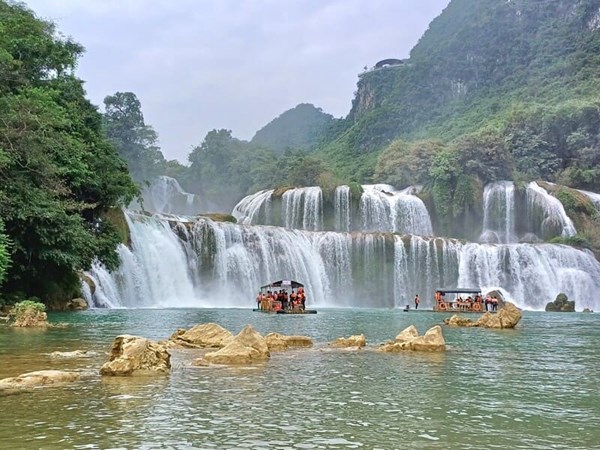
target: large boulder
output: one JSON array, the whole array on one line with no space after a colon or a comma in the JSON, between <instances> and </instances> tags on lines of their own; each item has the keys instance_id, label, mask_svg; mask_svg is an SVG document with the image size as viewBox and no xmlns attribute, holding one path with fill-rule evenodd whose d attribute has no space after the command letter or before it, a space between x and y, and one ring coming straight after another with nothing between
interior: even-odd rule
<instances>
[{"instance_id":1,"label":"large boulder","mask_svg":"<svg viewBox=\"0 0 600 450\"><path fill-rule=\"evenodd\" d=\"M65 306L67 310L76 311L88 310L88 305L86 301L82 298L76 298L67 302L66 306Z\"/></svg>"},{"instance_id":2,"label":"large boulder","mask_svg":"<svg viewBox=\"0 0 600 450\"><path fill-rule=\"evenodd\" d=\"M266 360L270 358L270 353L266 339L248 324L239 334L230 339L226 346L215 352L207 353L204 357L205 361L212 364L227 364L231 365L242 364L249 364Z\"/></svg>"},{"instance_id":3,"label":"large boulder","mask_svg":"<svg viewBox=\"0 0 600 450\"><path fill-rule=\"evenodd\" d=\"M513 304L509 302L505 302L505 305L495 315L498 321L500 326L494 326L494 328L514 328L518 324L522 317L522 311Z\"/></svg>"},{"instance_id":4,"label":"large boulder","mask_svg":"<svg viewBox=\"0 0 600 450\"><path fill-rule=\"evenodd\" d=\"M141 376L165 374L169 373L171 368L170 359L170 354L166 346L142 337L127 335L121 335L116 337L111 348L110 361L104 364L100 370L100 375L119 376Z\"/></svg>"},{"instance_id":5,"label":"large boulder","mask_svg":"<svg viewBox=\"0 0 600 450\"><path fill-rule=\"evenodd\" d=\"M78 380L81 377L79 373L54 370L42 370L44 371L39 371L22 374L16 377L7 378L0 380L0 393L13 393L41 386L45 386L68 383Z\"/></svg>"},{"instance_id":6,"label":"large boulder","mask_svg":"<svg viewBox=\"0 0 600 450\"><path fill-rule=\"evenodd\" d=\"M433 352L442 351L446 350L445 340L443 336L441 327L437 325L426 331L425 335L417 337L409 342L412 351L420 351Z\"/></svg>"},{"instance_id":7,"label":"large boulder","mask_svg":"<svg viewBox=\"0 0 600 450\"><path fill-rule=\"evenodd\" d=\"M366 343L366 339L363 333L360 335L353 335L349 337L345 338L339 338L335 340L329 344L330 347L339 348L343 348L356 347L360 348L365 347Z\"/></svg>"},{"instance_id":8,"label":"large boulder","mask_svg":"<svg viewBox=\"0 0 600 450\"><path fill-rule=\"evenodd\" d=\"M428 330L423 336L419 336L409 337L415 334L413 330L407 331L410 327L403 331L398 336L402 336L402 340L391 341L383 344L378 348L378 351L385 352L417 351L426 352L439 352L447 349L440 325L436 325Z\"/></svg>"},{"instance_id":9,"label":"large boulder","mask_svg":"<svg viewBox=\"0 0 600 450\"><path fill-rule=\"evenodd\" d=\"M475 322L469 319L456 315L444 321L445 324L450 325L468 327L497 328L498 329L513 328L518 324L522 317L522 311L513 304L509 302L505 302L504 306L496 313L486 312Z\"/></svg>"},{"instance_id":10,"label":"large boulder","mask_svg":"<svg viewBox=\"0 0 600 450\"><path fill-rule=\"evenodd\" d=\"M281 351L286 350L292 348L303 347L312 347L313 343L311 338L306 336L297 336L293 335L289 336L276 333L268 333L265 337L269 351Z\"/></svg>"},{"instance_id":11,"label":"large boulder","mask_svg":"<svg viewBox=\"0 0 600 450\"><path fill-rule=\"evenodd\" d=\"M222 348L230 341L233 336L233 334L228 330L215 323L197 324L189 330L177 330L170 338L171 341L182 346L192 348Z\"/></svg>"},{"instance_id":12,"label":"large boulder","mask_svg":"<svg viewBox=\"0 0 600 450\"><path fill-rule=\"evenodd\" d=\"M396 336L395 341L396 343L400 343L413 340L415 338L419 336L419 335L418 331L414 325L412 325L403 330Z\"/></svg>"},{"instance_id":13,"label":"large boulder","mask_svg":"<svg viewBox=\"0 0 600 450\"><path fill-rule=\"evenodd\" d=\"M575 301L569 301L567 295L563 293L559 293L554 302L550 302L545 306L545 311L550 312L575 312Z\"/></svg>"}]
</instances>

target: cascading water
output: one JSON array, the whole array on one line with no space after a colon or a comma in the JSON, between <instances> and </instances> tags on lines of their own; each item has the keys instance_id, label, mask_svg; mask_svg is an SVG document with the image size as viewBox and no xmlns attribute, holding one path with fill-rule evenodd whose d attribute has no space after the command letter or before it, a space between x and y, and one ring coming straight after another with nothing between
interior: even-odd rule
<instances>
[{"instance_id":1,"label":"cascading water","mask_svg":"<svg viewBox=\"0 0 600 450\"><path fill-rule=\"evenodd\" d=\"M600 194L588 191L583 190L579 190L579 191L590 199L596 208L600 210Z\"/></svg>"},{"instance_id":2,"label":"cascading water","mask_svg":"<svg viewBox=\"0 0 600 450\"><path fill-rule=\"evenodd\" d=\"M271 208L273 189L269 190L263 190L251 195L244 197L234 208L232 215L237 219L238 223L244 224L261 223L269 223L271 220Z\"/></svg>"},{"instance_id":3,"label":"cascading water","mask_svg":"<svg viewBox=\"0 0 600 450\"><path fill-rule=\"evenodd\" d=\"M366 231L393 232L426 235L433 235L430 216L422 200L414 194L418 191L417 187L411 186L401 191L397 191L390 185L364 185L358 208L352 208L352 200L349 186L338 186L333 193L333 199L325 206L321 187L292 188L284 192L278 200L281 204L279 215L277 207L273 206L276 201L273 190L263 191L246 197L237 204L232 214L243 224L284 226L288 228L316 231Z\"/></svg>"},{"instance_id":4,"label":"cascading water","mask_svg":"<svg viewBox=\"0 0 600 450\"><path fill-rule=\"evenodd\" d=\"M566 213L562 204L557 198L551 195L534 181L528 184L526 192L527 198L527 212L529 220L529 226L531 231L539 235L543 239L557 235L565 237L575 236L576 232L575 226Z\"/></svg>"},{"instance_id":5,"label":"cascading water","mask_svg":"<svg viewBox=\"0 0 600 450\"><path fill-rule=\"evenodd\" d=\"M189 193L184 192L176 179L166 176L160 176L142 191L143 207L145 211L169 214L194 215L201 212L202 206L199 197ZM131 209L141 209L141 205L133 204Z\"/></svg>"},{"instance_id":6,"label":"cascading water","mask_svg":"<svg viewBox=\"0 0 600 450\"><path fill-rule=\"evenodd\" d=\"M345 185L343 186L338 186L335 191L334 198L335 229L335 231L351 231L350 208L350 187Z\"/></svg>"},{"instance_id":7,"label":"cascading water","mask_svg":"<svg viewBox=\"0 0 600 450\"><path fill-rule=\"evenodd\" d=\"M515 194L514 183L510 181L498 181L485 186L483 198L484 208L483 231L479 239L480 242L487 243L513 243L517 242L517 237L515 231Z\"/></svg>"},{"instance_id":8,"label":"cascading water","mask_svg":"<svg viewBox=\"0 0 600 450\"><path fill-rule=\"evenodd\" d=\"M200 301L202 292L198 288L196 273L192 268L198 264L193 252L187 251L184 243L172 229L168 220L154 218L130 213L126 215L131 237L131 250L122 244L117 249L121 263L119 269L111 274L100 264L95 264L89 274L96 286L92 304L99 306L122 307L207 306ZM178 228L185 229L185 224L176 223Z\"/></svg>"},{"instance_id":9,"label":"cascading water","mask_svg":"<svg viewBox=\"0 0 600 450\"><path fill-rule=\"evenodd\" d=\"M282 195L282 212L285 219L285 227L288 228L318 231L316 230L322 230L322 193L321 188L317 186L312 187L296 188L288 190Z\"/></svg>"},{"instance_id":10,"label":"cascading water","mask_svg":"<svg viewBox=\"0 0 600 450\"><path fill-rule=\"evenodd\" d=\"M251 307L259 286L278 279L295 279L306 284L309 305L317 307L401 307L410 303L417 292L423 299L423 307L431 306L434 289L461 286L472 287L501 286L520 307L540 309L562 291L581 308L600 309L600 299L593 294L600 291L600 265L591 253L566 246L546 244L540 245L520 244L500 245L466 244L450 239L395 235L390 233L360 233L314 232L267 226L254 226L220 223L201 218L192 222L175 222L159 216L151 217L128 213L132 244L131 250L123 246L118 249L122 264L117 272L110 273L100 265L95 265L89 273L97 288L88 300L91 305L102 307Z\"/></svg>"},{"instance_id":11,"label":"cascading water","mask_svg":"<svg viewBox=\"0 0 600 450\"><path fill-rule=\"evenodd\" d=\"M578 308L598 308L600 301L595 294L600 287L600 264L589 251L577 250L569 246L545 244L492 245L466 244L461 251L459 270L458 285L488 287L501 286L520 305L529 309L543 309L548 301L552 301L558 293L565 293L571 300L575 300Z\"/></svg>"},{"instance_id":12,"label":"cascading water","mask_svg":"<svg viewBox=\"0 0 600 450\"><path fill-rule=\"evenodd\" d=\"M363 185L363 192L360 202L360 213L362 221L362 231L394 232L429 236L433 234L431 222L428 212L423 202L416 196L407 194L403 191L399 192L389 185L379 184L375 185Z\"/></svg>"}]
</instances>

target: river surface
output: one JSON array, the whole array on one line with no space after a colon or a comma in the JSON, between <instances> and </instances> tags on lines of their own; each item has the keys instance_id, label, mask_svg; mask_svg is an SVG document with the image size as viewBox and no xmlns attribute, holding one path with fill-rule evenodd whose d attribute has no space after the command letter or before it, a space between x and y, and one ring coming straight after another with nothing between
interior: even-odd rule
<instances>
[{"instance_id":1,"label":"river surface","mask_svg":"<svg viewBox=\"0 0 600 450\"><path fill-rule=\"evenodd\" d=\"M77 370L83 374L81 380L67 386L39 388L27 393L0 396L0 448L81 449L439 449L549 449L600 448L600 314L526 312L516 330L492 330L443 327L449 351L435 354L419 353L384 354L372 350L377 344L393 338L402 330L413 323L422 334L445 316L425 311L327 309L315 315L297 316L268 315L240 309L123 309L50 314L50 322L67 324L65 328L42 330L0 328L0 378L43 369ZM98 370L105 361L114 337L120 334L138 335L158 340L167 338L177 329L213 321L237 334L247 323L263 334L270 332L309 335L315 343L314 348L273 354L267 363L243 367L190 367L195 350L173 351L171 375L151 378L123 378L99 377ZM359 351L329 350L326 343L336 338L364 333L369 348ZM59 359L49 357L52 351L85 350L96 353L87 358Z\"/></svg>"}]
</instances>

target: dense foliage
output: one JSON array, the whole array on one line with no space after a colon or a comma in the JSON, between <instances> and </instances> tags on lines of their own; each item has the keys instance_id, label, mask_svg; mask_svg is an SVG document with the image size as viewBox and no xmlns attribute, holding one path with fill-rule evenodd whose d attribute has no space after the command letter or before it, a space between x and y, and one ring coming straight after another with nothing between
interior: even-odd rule
<instances>
[{"instance_id":1,"label":"dense foliage","mask_svg":"<svg viewBox=\"0 0 600 450\"><path fill-rule=\"evenodd\" d=\"M0 292L6 298L37 296L43 300L66 299L80 287L76 271L88 268L95 258L99 258L112 268L119 262L114 248L119 240L114 228L99 218L105 210L131 200L137 192L124 164L103 133L101 116L85 97L82 82L73 75L75 65L83 50L80 45L57 34L53 24L38 19L23 5L0 1L0 216L4 222L5 232L0 232L0 255L6 253L6 239L11 240L8 249L11 263L8 267L5 281ZM0 256L0 267L5 258Z\"/></svg>"},{"instance_id":2,"label":"dense foliage","mask_svg":"<svg viewBox=\"0 0 600 450\"><path fill-rule=\"evenodd\" d=\"M12 309L12 313L17 319L29 310L33 310L39 312L45 312L46 306L42 303L38 301L29 299L31 300L27 300L21 301L16 303Z\"/></svg>"},{"instance_id":3,"label":"dense foliage","mask_svg":"<svg viewBox=\"0 0 600 450\"><path fill-rule=\"evenodd\" d=\"M5 275L9 265L10 261L9 251L8 244L9 243L8 238L4 233L4 224L0 218L0 288L4 280Z\"/></svg>"},{"instance_id":4,"label":"dense foliage","mask_svg":"<svg viewBox=\"0 0 600 450\"><path fill-rule=\"evenodd\" d=\"M146 124L141 110L141 104L136 95L130 92L118 92L113 95L104 98L105 112L103 118L107 136L116 148L121 156L127 163L129 171L133 179L140 183L151 181L158 176L164 173L166 161L158 145L158 136L151 126Z\"/></svg>"},{"instance_id":5,"label":"dense foliage","mask_svg":"<svg viewBox=\"0 0 600 450\"><path fill-rule=\"evenodd\" d=\"M326 129L332 125L334 119L331 115L324 113L321 109L309 104L303 103L285 112L258 131L253 138L251 143L259 146L270 148L279 154L288 149L296 149L306 151L312 151L317 147L321 140Z\"/></svg>"},{"instance_id":6,"label":"dense foliage","mask_svg":"<svg viewBox=\"0 0 600 450\"><path fill-rule=\"evenodd\" d=\"M484 169L489 155L473 152L473 139L484 135L493 136L499 146L503 147L504 173L508 170L517 178L543 178L589 189L600 189L598 170L600 118L600 0L557 0L543 3L518 0L503 2L492 0L452 0L442 14L436 18L403 64L361 74L352 110L347 119L338 123L336 131L320 153L332 161L337 172L344 177L356 177L359 169L363 178L378 180L384 166L389 170L391 162L382 161L390 152L384 151L395 138L407 142L435 139L460 150L467 136L471 153L468 166L479 165ZM461 165L460 175L472 174L472 167ZM419 177L427 177L428 170L420 173Z\"/></svg>"},{"instance_id":7,"label":"dense foliage","mask_svg":"<svg viewBox=\"0 0 600 450\"><path fill-rule=\"evenodd\" d=\"M281 154L276 154L273 150L234 138L230 130L211 130L201 144L195 147L188 157L191 164L187 167L170 164L167 174L176 177L189 192L199 193L212 210L229 211L241 197L258 190L285 185L314 185L326 181L322 176L325 172L323 162L302 150L288 149Z\"/></svg>"}]
</instances>

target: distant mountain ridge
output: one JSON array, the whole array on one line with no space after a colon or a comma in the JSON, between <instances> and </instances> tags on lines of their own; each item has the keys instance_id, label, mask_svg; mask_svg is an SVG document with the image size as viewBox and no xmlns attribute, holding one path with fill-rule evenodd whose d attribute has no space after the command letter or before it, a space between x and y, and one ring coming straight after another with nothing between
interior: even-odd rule
<instances>
[{"instance_id":1,"label":"distant mountain ridge","mask_svg":"<svg viewBox=\"0 0 600 450\"><path fill-rule=\"evenodd\" d=\"M278 153L282 153L287 149L298 149L306 151L312 151L317 147L325 130L333 123L334 119L331 115L324 113L321 108L318 108L311 104L303 103L283 113L257 132L251 141L252 144L269 148Z\"/></svg>"}]
</instances>

